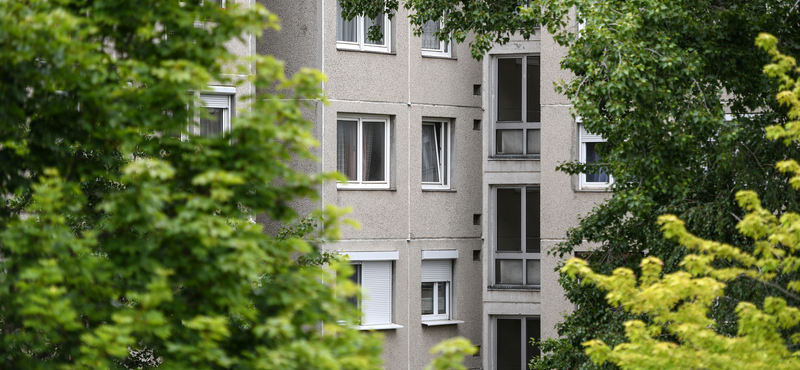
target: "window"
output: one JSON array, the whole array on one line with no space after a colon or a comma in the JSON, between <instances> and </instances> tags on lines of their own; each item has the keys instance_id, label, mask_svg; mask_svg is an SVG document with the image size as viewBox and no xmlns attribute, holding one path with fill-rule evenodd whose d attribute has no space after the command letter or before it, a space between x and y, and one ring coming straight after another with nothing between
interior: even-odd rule
<instances>
[{"instance_id":1,"label":"window","mask_svg":"<svg viewBox=\"0 0 800 370\"><path fill-rule=\"evenodd\" d=\"M495 66L496 73L495 130L495 154L500 155L526 155L539 156L541 152L540 133L541 126L540 79L540 56L522 56L520 57L505 57L497 58Z\"/></svg>"},{"instance_id":2,"label":"window","mask_svg":"<svg viewBox=\"0 0 800 370\"><path fill-rule=\"evenodd\" d=\"M520 287L529 286L535 288L540 287L540 193L538 187L529 186L512 188L497 188L495 194L495 251L494 260L495 286L510 286Z\"/></svg>"},{"instance_id":3,"label":"window","mask_svg":"<svg viewBox=\"0 0 800 370\"><path fill-rule=\"evenodd\" d=\"M422 25L421 41L422 41L422 56L442 57L451 58L450 41L441 41L436 37L435 33L439 31L441 26L441 21L434 21L430 20Z\"/></svg>"},{"instance_id":4,"label":"window","mask_svg":"<svg viewBox=\"0 0 800 370\"><path fill-rule=\"evenodd\" d=\"M340 5L337 0L337 48L344 50L391 52L391 24L387 14L382 14L377 17L372 19L361 16L357 16L349 21L342 18L342 10ZM376 25L380 27L382 35L381 39L376 41L370 40L368 35L370 27Z\"/></svg>"},{"instance_id":5,"label":"window","mask_svg":"<svg viewBox=\"0 0 800 370\"><path fill-rule=\"evenodd\" d=\"M581 163L593 163L601 161L597 152L597 144L606 141L599 135L591 134L586 131L582 124L580 126L580 159ZM613 181L610 175L603 169L599 169L596 173L582 173L580 176L580 189L603 188L608 187Z\"/></svg>"},{"instance_id":6,"label":"window","mask_svg":"<svg viewBox=\"0 0 800 370\"><path fill-rule=\"evenodd\" d=\"M388 117L374 116L340 116L337 121L337 170L347 176L347 182L339 182L338 187L367 188L389 188L390 128Z\"/></svg>"},{"instance_id":7,"label":"window","mask_svg":"<svg viewBox=\"0 0 800 370\"><path fill-rule=\"evenodd\" d=\"M421 276L421 312L423 325L430 326L462 323L462 321L457 321L451 320L452 316L452 270L453 260L458 258L458 250L436 250L434 251L422 251Z\"/></svg>"},{"instance_id":8,"label":"window","mask_svg":"<svg viewBox=\"0 0 800 370\"><path fill-rule=\"evenodd\" d=\"M441 188L446 189L450 187L450 177L451 139L450 126L448 121L424 121L422 125L422 164L421 169L422 183L422 187L430 189Z\"/></svg>"},{"instance_id":9,"label":"window","mask_svg":"<svg viewBox=\"0 0 800 370\"><path fill-rule=\"evenodd\" d=\"M355 298L351 301L361 310L362 314L360 325L360 329L394 329L403 327L393 323L393 295L394 277L393 273L394 262L398 257L398 252L341 252L350 256L350 262L353 266L355 271L351 278L354 282L362 287L362 292L360 300Z\"/></svg>"},{"instance_id":10,"label":"window","mask_svg":"<svg viewBox=\"0 0 800 370\"><path fill-rule=\"evenodd\" d=\"M235 87L211 86L209 91L204 91L200 93L201 109L202 114L195 114L193 121L189 125L187 131L188 135L181 135L182 140L186 140L191 136L196 136L209 137L217 135L226 135L231 129L231 120L234 114L235 91Z\"/></svg>"},{"instance_id":11,"label":"window","mask_svg":"<svg viewBox=\"0 0 800 370\"><path fill-rule=\"evenodd\" d=\"M224 134L230 131L231 107L232 95L210 94L205 93L201 95L201 100L206 110L199 118L199 126L193 130L196 135L206 137Z\"/></svg>"},{"instance_id":12,"label":"window","mask_svg":"<svg viewBox=\"0 0 800 370\"><path fill-rule=\"evenodd\" d=\"M495 369L500 370L527 370L530 360L540 356L540 351L538 345L531 344L531 339L540 340L540 319L537 317L495 317L495 330L494 334L495 342L495 364Z\"/></svg>"}]
</instances>

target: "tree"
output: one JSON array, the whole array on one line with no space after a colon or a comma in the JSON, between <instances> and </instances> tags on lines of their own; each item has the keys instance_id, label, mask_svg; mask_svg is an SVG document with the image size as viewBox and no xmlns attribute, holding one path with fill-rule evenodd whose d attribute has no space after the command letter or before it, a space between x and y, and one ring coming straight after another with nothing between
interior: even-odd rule
<instances>
[{"instance_id":1,"label":"tree","mask_svg":"<svg viewBox=\"0 0 800 370\"><path fill-rule=\"evenodd\" d=\"M250 218L257 213L286 224L297 217L288 204L294 198L316 197L315 188L333 174L302 174L291 169L290 160L313 158L308 149L317 144L310 133L311 124L302 118L303 100L323 99L319 86L324 77L317 71L304 69L290 78L285 76L280 62L266 55L242 59L223 46L243 41L247 34L261 34L263 28L279 28L278 19L261 6L216 8L211 1L92 1L0 0L0 133L0 192L5 197L0 212L0 363L1 369L100 368L139 367L129 355L143 351L161 360L159 368L373 369L380 366L380 344L376 337L336 323L357 317L356 309L345 301L357 289L347 281L347 265L334 263L326 270L315 264L295 264L294 255L314 252L314 247L296 236L270 237ZM199 107L198 94L211 83L235 85L250 84L260 91L278 91L240 99L250 104L233 120L230 133L207 137L190 135L186 128L206 113ZM336 238L340 210L328 208L321 213L320 239Z\"/></svg>"},{"instance_id":2,"label":"tree","mask_svg":"<svg viewBox=\"0 0 800 370\"><path fill-rule=\"evenodd\" d=\"M659 216L672 213L685 220L696 236L753 250L754 242L730 231L744 214L734 198L739 189L758 192L764 208L787 212L800 212L800 197L788 187L788 176L767 164L800 155L800 148L765 140L763 129L776 123L785 123L786 111L772 97L777 84L759 71L769 59L751 43L760 31L775 34L788 54L797 54L800 11L793 2L774 0L640 0L580 1L570 0L502 1L406 0L401 4L412 10L411 23L419 27L425 20L443 17L441 39L452 33L458 42L469 32L476 34L471 53L479 58L496 42L502 43L516 30L528 36L536 23L547 29L568 51L560 66L572 72L574 77L555 88L570 99L586 130L608 140L598 148L604 162L597 164L564 163L559 169L569 174L596 172L600 165L615 179L610 199L582 219L557 254L566 255L587 241L601 244L589 260L594 271L607 274L619 267L636 268L642 256L655 256L664 262L664 273L676 272L687 250L674 241L664 239L656 223ZM612 346L625 340L624 322L637 315L608 305L601 290L563 276L559 279L569 299L580 308L557 327L561 338L543 344L544 359L537 364L540 369L614 368L608 364L598 367L582 354L582 343L598 336ZM741 278L728 283L723 298L708 313L720 323L717 332L732 335L737 332L736 304L741 298L760 303L768 296L780 295L790 277L780 276L772 286ZM341 0L359 12L397 10L400 1ZM583 27L579 35L568 17L576 15ZM734 119L726 123L726 112Z\"/></svg>"},{"instance_id":3,"label":"tree","mask_svg":"<svg viewBox=\"0 0 800 370\"><path fill-rule=\"evenodd\" d=\"M609 292L605 297L610 304L624 307L626 311L647 315L650 321L632 320L625 323L627 342L611 348L601 340L592 340L585 343L587 354L597 363L609 361L624 369L660 369L683 368L724 369L795 369L800 367L800 352L795 347L800 341L800 333L796 332L787 339L782 336L782 331L800 325L800 294L800 281L796 274L800 267L800 213L788 212L777 217L772 210L765 209L754 191L739 191L736 196L739 204L749 212L737 225L739 233L755 242L755 250L751 253L727 244L706 240L691 234L681 220L672 215L660 216L659 221L666 237L677 240L691 251L682 261L680 271L663 275L663 262L653 256L642 260L638 283L633 269L619 268L610 276L594 273L582 259L569 260L562 270L572 277L580 277L584 284L593 284ZM784 126L768 126L767 137L792 146L800 142L800 85L797 80L800 71L794 59L777 52L777 39L767 34L761 34L756 43L772 55L775 63L765 66L766 74L779 80L783 91L777 95L778 101L791 107L788 115L791 121ZM724 298L726 283L745 277L766 285L774 285L779 275L793 275L782 294L791 298L789 302L782 297L768 296L761 302L739 301L736 307L738 327L735 337L716 332L721 324L709 316L710 309ZM800 166L794 159L776 163L776 168L793 176L788 182L796 189L800 189Z\"/></svg>"}]
</instances>

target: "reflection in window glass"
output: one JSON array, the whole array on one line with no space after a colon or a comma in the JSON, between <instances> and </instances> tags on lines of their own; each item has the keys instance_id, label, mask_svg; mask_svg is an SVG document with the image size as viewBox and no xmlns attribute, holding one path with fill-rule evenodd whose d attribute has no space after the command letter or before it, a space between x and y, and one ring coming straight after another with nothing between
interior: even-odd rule
<instances>
[{"instance_id":1,"label":"reflection in window glass","mask_svg":"<svg viewBox=\"0 0 800 370\"><path fill-rule=\"evenodd\" d=\"M520 251L522 245L521 234L521 193L519 188L515 189L497 189L497 244L497 251Z\"/></svg>"},{"instance_id":2,"label":"reflection in window glass","mask_svg":"<svg viewBox=\"0 0 800 370\"><path fill-rule=\"evenodd\" d=\"M384 23L385 18L383 14L379 14L376 18L364 18L364 29L365 35L364 44L384 45L384 39L383 35L385 34ZM380 29L380 39L376 41L370 40L369 33L370 29L373 25L377 25Z\"/></svg>"},{"instance_id":3,"label":"reflection in window glass","mask_svg":"<svg viewBox=\"0 0 800 370\"><path fill-rule=\"evenodd\" d=\"M601 143L595 142L588 142L584 144L586 153L586 163L597 162L600 160L599 156L596 150L596 146ZM596 173L588 173L584 176L586 176L586 182L609 182L609 175L605 171L601 170Z\"/></svg>"},{"instance_id":4,"label":"reflection in window glass","mask_svg":"<svg viewBox=\"0 0 800 370\"><path fill-rule=\"evenodd\" d=\"M497 121L522 121L522 58L515 58L511 59L498 59L497 102L498 112Z\"/></svg>"}]
</instances>

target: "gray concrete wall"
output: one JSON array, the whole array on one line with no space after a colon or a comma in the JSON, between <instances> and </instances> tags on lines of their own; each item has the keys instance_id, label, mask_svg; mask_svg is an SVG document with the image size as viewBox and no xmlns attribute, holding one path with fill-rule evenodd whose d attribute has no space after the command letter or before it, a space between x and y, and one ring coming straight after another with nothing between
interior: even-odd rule
<instances>
[{"instance_id":1,"label":"gray concrete wall","mask_svg":"<svg viewBox=\"0 0 800 370\"><path fill-rule=\"evenodd\" d=\"M399 258L394 264L393 321L404 328L381 331L385 337L385 369L422 369L430 359L429 348L444 339L461 334L480 346L482 337L481 261L473 261L473 251L481 249L481 225L473 225L473 215L482 213L481 164L482 131L473 131L473 121L482 119L481 96L473 94L473 85L482 83L481 63L471 60L467 44L457 46L453 58L441 59L421 56L420 38L412 35L404 9L395 15L392 26L393 38L391 54L336 50L336 0L310 0L292 1L258 0L282 18L283 29L279 32L268 31L257 40L258 53L274 55L285 61L288 75L305 66L321 69L329 79L324 85L329 105L320 104L307 116L315 122L315 134L320 142L318 150L320 161L316 166L300 162L296 168L306 171L336 171L337 119L341 114L369 114L391 117L391 189L371 190L340 189L335 183L324 184L321 190L322 202L353 209L349 216L361 225L360 229L344 228L342 241L326 246L330 250L365 251L399 251ZM423 326L421 320L420 271L422 250L457 249L460 257L454 262L452 290L453 318L464 323L434 327ZM423 190L421 184L422 118L448 119L451 123L453 144L451 189L444 191ZM481 356L466 359L467 366L478 369L481 365ZM311 204L297 204L298 210L307 211Z\"/></svg>"},{"instance_id":2,"label":"gray concrete wall","mask_svg":"<svg viewBox=\"0 0 800 370\"><path fill-rule=\"evenodd\" d=\"M555 82L572 78L569 73L560 69L559 62L565 55L566 50L558 46L544 29L528 41L514 39L507 45L495 47L483 63L484 85L489 89L483 100L483 106L487 108L484 117L487 128L483 135L483 161L484 165L483 194L483 211L487 216L483 232L485 236L484 248L488 257L483 262L483 285L488 288L493 282L494 267L493 262L495 209L491 199L497 185L539 185L541 197L540 207L542 248L541 259L541 285L538 291L519 290L503 291L484 289L483 341L486 347L483 365L484 369L494 369L496 361L492 346L495 341L492 317L500 315L540 317L542 339L556 337L555 325L562 320L563 315L571 311L573 306L564 296L564 292L558 283L558 274L554 271L562 259L546 254L566 239L566 231L577 225L581 215L587 215L595 205L605 200L609 193L582 191L578 189L577 176L570 176L555 170L558 164L579 159L578 126L570 114L571 106L568 98L557 93L553 87ZM541 63L541 79L540 92L542 108L541 129L541 159L513 159L493 158L493 137L492 133L495 74L493 60L497 55L539 55Z\"/></svg>"}]
</instances>

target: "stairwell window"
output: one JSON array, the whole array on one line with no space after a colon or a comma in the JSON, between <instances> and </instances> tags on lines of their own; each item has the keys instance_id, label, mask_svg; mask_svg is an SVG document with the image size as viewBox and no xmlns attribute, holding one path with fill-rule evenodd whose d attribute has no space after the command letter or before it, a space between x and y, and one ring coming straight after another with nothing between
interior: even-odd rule
<instances>
[{"instance_id":1,"label":"stairwell window","mask_svg":"<svg viewBox=\"0 0 800 370\"><path fill-rule=\"evenodd\" d=\"M374 18L369 18L361 16L357 16L352 19L347 20L342 17L342 10L340 5L337 0L337 29L336 33L337 41L337 49L344 50L365 51L382 52L387 53L391 52L391 22L387 14L381 14ZM369 37L369 29L375 25L380 28L381 38L377 40L371 40Z\"/></svg>"},{"instance_id":2,"label":"stairwell window","mask_svg":"<svg viewBox=\"0 0 800 370\"><path fill-rule=\"evenodd\" d=\"M540 193L538 187L530 186L526 187L500 187L495 190L495 226L494 280L495 288L513 287L518 288L532 288L537 289L541 285L540 230Z\"/></svg>"},{"instance_id":3,"label":"stairwell window","mask_svg":"<svg viewBox=\"0 0 800 370\"><path fill-rule=\"evenodd\" d=\"M337 118L337 170L346 176L347 181L338 183L338 188L389 188L390 128L390 121L388 116L366 116L344 115Z\"/></svg>"},{"instance_id":4,"label":"stairwell window","mask_svg":"<svg viewBox=\"0 0 800 370\"><path fill-rule=\"evenodd\" d=\"M496 99L494 103L495 115L495 154L499 156L523 156L537 158L541 153L541 138L540 65L540 59L538 55L512 57L498 57L494 63Z\"/></svg>"}]
</instances>

